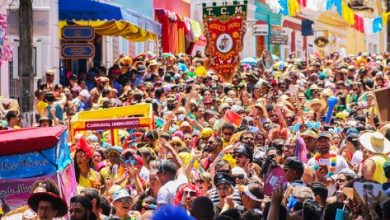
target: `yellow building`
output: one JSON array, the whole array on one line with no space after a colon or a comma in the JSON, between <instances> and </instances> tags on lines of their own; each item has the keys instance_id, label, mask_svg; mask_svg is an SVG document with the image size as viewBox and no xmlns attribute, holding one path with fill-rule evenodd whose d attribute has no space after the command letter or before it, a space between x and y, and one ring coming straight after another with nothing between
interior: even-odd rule
<instances>
[{"instance_id":1,"label":"yellow building","mask_svg":"<svg viewBox=\"0 0 390 220\"><path fill-rule=\"evenodd\" d=\"M337 12L334 7L333 10L320 13L314 18L315 37L324 36L329 40L329 44L323 48L316 48L316 50L321 52L324 55L328 55L333 52L340 52L348 54L355 54L359 52L363 52L380 53L386 51L386 25L383 25L382 31L378 33L372 34L361 33L352 26L347 23ZM380 0L376 0L374 1L368 1L367 5L374 10L364 10L354 11L355 14L365 18L374 18L382 15L385 10L385 7Z\"/></svg>"}]
</instances>

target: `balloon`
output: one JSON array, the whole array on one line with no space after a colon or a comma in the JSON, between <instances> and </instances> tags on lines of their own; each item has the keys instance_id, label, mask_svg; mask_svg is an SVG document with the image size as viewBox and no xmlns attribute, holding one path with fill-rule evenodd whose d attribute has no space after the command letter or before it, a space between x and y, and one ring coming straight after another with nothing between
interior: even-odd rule
<instances>
[{"instance_id":1,"label":"balloon","mask_svg":"<svg viewBox=\"0 0 390 220\"><path fill-rule=\"evenodd\" d=\"M328 98L328 110L325 121L327 123L329 123L332 115L333 110L338 101L338 98L334 96L332 96Z\"/></svg>"}]
</instances>

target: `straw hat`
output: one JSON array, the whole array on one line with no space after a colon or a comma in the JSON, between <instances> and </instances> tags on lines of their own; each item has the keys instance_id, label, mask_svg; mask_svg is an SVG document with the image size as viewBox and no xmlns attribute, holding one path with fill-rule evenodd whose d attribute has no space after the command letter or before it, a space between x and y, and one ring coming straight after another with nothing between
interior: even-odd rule
<instances>
[{"instance_id":1,"label":"straw hat","mask_svg":"<svg viewBox=\"0 0 390 220\"><path fill-rule=\"evenodd\" d=\"M132 58L128 56L125 56L121 58L120 61L120 65L122 66L124 65L131 66L133 62Z\"/></svg>"},{"instance_id":2,"label":"straw hat","mask_svg":"<svg viewBox=\"0 0 390 220\"><path fill-rule=\"evenodd\" d=\"M183 121L180 126L179 129L181 130L187 127L188 128L191 130L193 130L192 126L186 121Z\"/></svg>"},{"instance_id":3,"label":"straw hat","mask_svg":"<svg viewBox=\"0 0 390 220\"><path fill-rule=\"evenodd\" d=\"M180 138L175 136L175 138L174 136L170 142L171 145L177 143L178 143L180 144L180 148L186 147L186 145Z\"/></svg>"},{"instance_id":4,"label":"straw hat","mask_svg":"<svg viewBox=\"0 0 390 220\"><path fill-rule=\"evenodd\" d=\"M390 123L386 123L388 124L385 124L380 128L379 132L383 134L384 135L386 135L388 129L390 129Z\"/></svg>"},{"instance_id":5,"label":"straw hat","mask_svg":"<svg viewBox=\"0 0 390 220\"><path fill-rule=\"evenodd\" d=\"M313 110L312 105L316 104L320 104L321 105L321 109L324 109L326 107L326 103L324 101L317 98L313 99L309 101L308 100L305 104L305 107L308 109Z\"/></svg>"},{"instance_id":6,"label":"straw hat","mask_svg":"<svg viewBox=\"0 0 390 220\"><path fill-rule=\"evenodd\" d=\"M149 67L153 66L157 66L158 65L157 61L153 59L154 60L150 60L149 63Z\"/></svg>"},{"instance_id":7,"label":"straw hat","mask_svg":"<svg viewBox=\"0 0 390 220\"><path fill-rule=\"evenodd\" d=\"M68 211L68 209L66 201L59 196L53 193L49 192L40 192L38 193L34 193L29 197L28 202L29 207L35 212L39 211L38 210L38 205L40 201L50 201L55 210L57 210L57 213L55 217L61 217L66 215Z\"/></svg>"},{"instance_id":8,"label":"straw hat","mask_svg":"<svg viewBox=\"0 0 390 220\"><path fill-rule=\"evenodd\" d=\"M386 139L382 133L378 132L369 132L362 134L359 139L360 143L362 144L364 148L371 152L379 154L386 154L390 153L390 141Z\"/></svg>"},{"instance_id":9,"label":"straw hat","mask_svg":"<svg viewBox=\"0 0 390 220\"><path fill-rule=\"evenodd\" d=\"M263 117L267 118L268 116L268 114L264 104L260 102L258 102L252 106L257 107L261 109L263 113Z\"/></svg>"}]
</instances>

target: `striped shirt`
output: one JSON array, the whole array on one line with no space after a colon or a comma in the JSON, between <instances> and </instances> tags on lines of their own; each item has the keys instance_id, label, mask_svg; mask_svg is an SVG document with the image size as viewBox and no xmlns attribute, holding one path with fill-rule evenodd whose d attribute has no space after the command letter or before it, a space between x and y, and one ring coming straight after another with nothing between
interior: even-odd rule
<instances>
[{"instance_id":1,"label":"striped shirt","mask_svg":"<svg viewBox=\"0 0 390 220\"><path fill-rule=\"evenodd\" d=\"M239 191L238 186L235 186L232 196L234 204L235 204L235 208L242 212L244 211L244 207L242 205L241 196ZM217 189L215 187L211 189L210 195L210 199L217 208L220 204L220 199L218 195Z\"/></svg>"}]
</instances>

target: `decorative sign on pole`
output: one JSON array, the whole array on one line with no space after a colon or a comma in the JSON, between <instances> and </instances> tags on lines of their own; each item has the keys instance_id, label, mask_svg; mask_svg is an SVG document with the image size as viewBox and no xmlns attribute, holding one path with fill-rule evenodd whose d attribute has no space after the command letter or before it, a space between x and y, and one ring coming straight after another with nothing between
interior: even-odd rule
<instances>
[{"instance_id":1,"label":"decorative sign on pole","mask_svg":"<svg viewBox=\"0 0 390 220\"><path fill-rule=\"evenodd\" d=\"M281 44L286 45L288 40L288 35L286 35L286 33L282 28L281 26L274 26L276 25L272 26L272 31L270 37L270 43L273 44Z\"/></svg>"},{"instance_id":2,"label":"decorative sign on pole","mask_svg":"<svg viewBox=\"0 0 390 220\"><path fill-rule=\"evenodd\" d=\"M215 71L220 76L223 81L228 82L232 80L234 70L240 63L240 57L239 52L241 52L243 48L243 40L246 30L247 0L242 4L234 0L233 5L227 5L217 6L215 2L210 8L203 4L203 18L205 35L208 43L206 53L210 56L206 63L207 68Z\"/></svg>"},{"instance_id":3,"label":"decorative sign on pole","mask_svg":"<svg viewBox=\"0 0 390 220\"><path fill-rule=\"evenodd\" d=\"M62 38L63 40L72 41L89 41L94 39L95 35L94 29L90 26L83 26L71 25L67 25L62 28Z\"/></svg>"},{"instance_id":4,"label":"decorative sign on pole","mask_svg":"<svg viewBox=\"0 0 390 220\"><path fill-rule=\"evenodd\" d=\"M255 26L254 24L252 28L253 30L253 35L256 36L267 36L269 33L269 25L267 24L255 24Z\"/></svg>"},{"instance_id":5,"label":"decorative sign on pole","mask_svg":"<svg viewBox=\"0 0 390 220\"><path fill-rule=\"evenodd\" d=\"M93 57L95 54L95 48L93 44L87 43L64 43L62 44L61 53L63 58L66 59L87 59Z\"/></svg>"}]
</instances>

